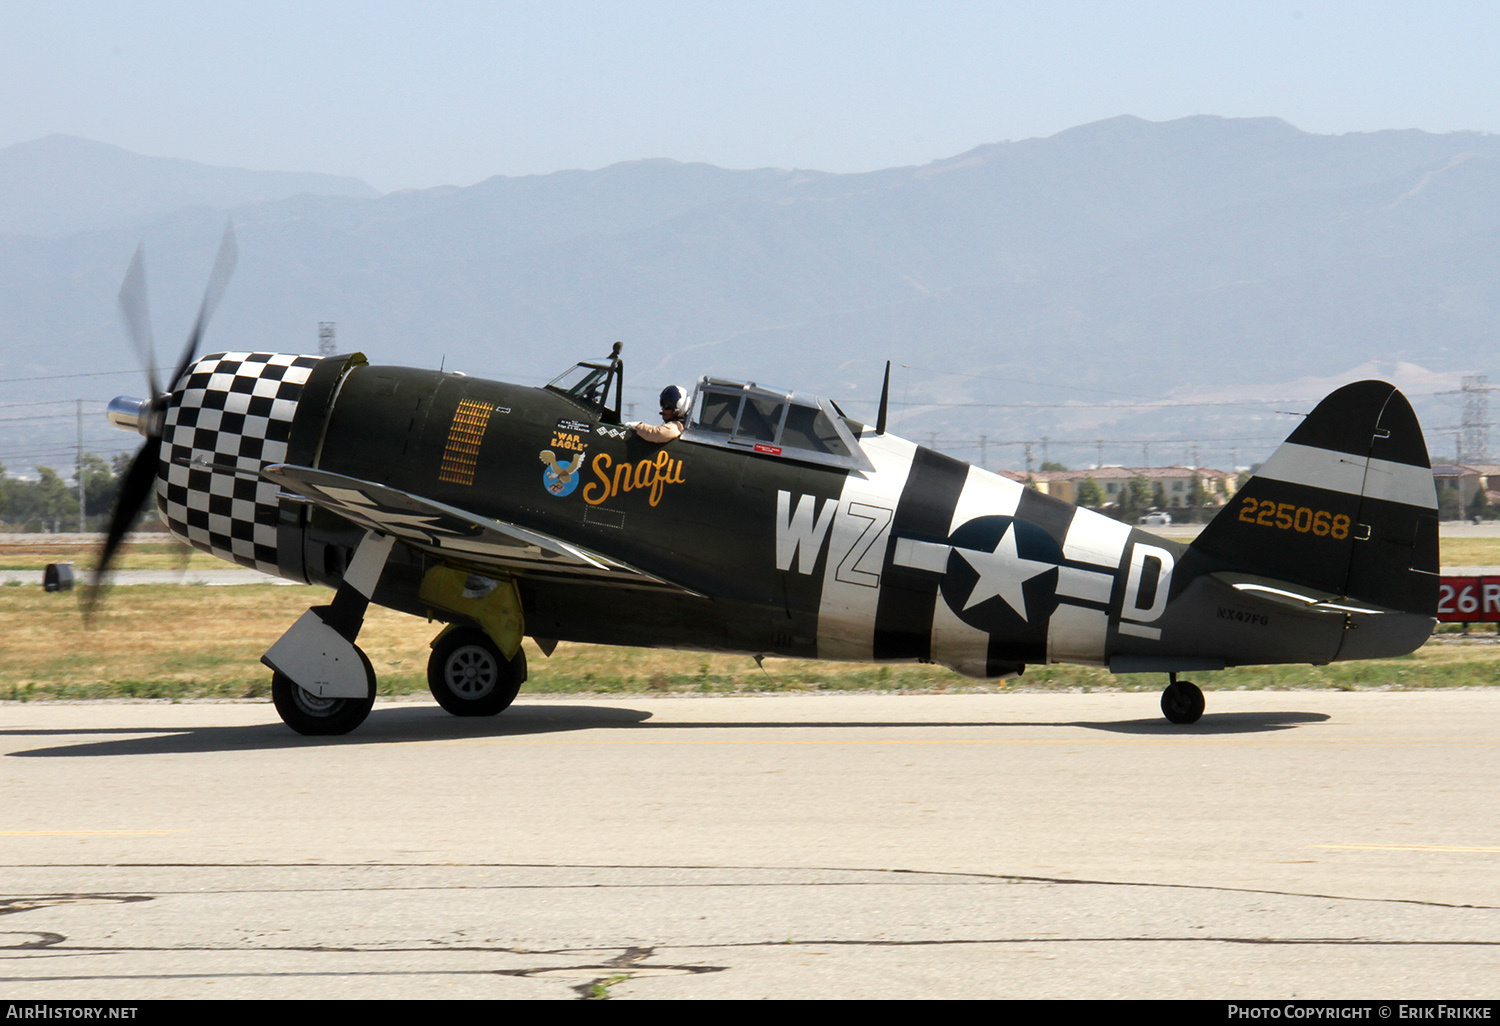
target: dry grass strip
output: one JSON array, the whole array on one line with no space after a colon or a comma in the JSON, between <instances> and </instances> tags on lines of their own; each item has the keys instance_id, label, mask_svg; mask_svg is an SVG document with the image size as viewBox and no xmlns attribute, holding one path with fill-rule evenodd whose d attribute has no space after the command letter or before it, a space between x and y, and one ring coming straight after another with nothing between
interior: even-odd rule
<instances>
[{"instance_id":1,"label":"dry grass strip","mask_svg":"<svg viewBox=\"0 0 1500 1026\"><path fill-rule=\"evenodd\" d=\"M269 673L258 658L307 607L329 601L329 590L306 586L133 586L114 589L91 627L84 627L76 593L46 593L37 585L0 588L0 700L82 699L108 697L171 698L253 698L268 695ZM711 693L858 690L953 692L1035 688L1160 690L1161 674L1115 677L1097 667L1033 666L1017 682L973 682L938 666L853 664L767 658L762 671L749 656L562 644L549 660L528 641L529 691L615 693ZM1204 688L1424 688L1488 685L1500 682L1500 636L1478 628L1470 639L1447 634L1408 658L1327 666L1248 667L1193 675ZM441 625L372 606L359 640L376 670L382 695L424 691L429 644Z\"/></svg>"}]
</instances>

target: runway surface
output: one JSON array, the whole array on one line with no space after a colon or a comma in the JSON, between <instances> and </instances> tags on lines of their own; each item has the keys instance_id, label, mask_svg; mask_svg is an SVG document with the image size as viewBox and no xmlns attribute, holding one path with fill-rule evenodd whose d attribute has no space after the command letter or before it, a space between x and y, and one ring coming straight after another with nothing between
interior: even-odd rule
<instances>
[{"instance_id":1,"label":"runway surface","mask_svg":"<svg viewBox=\"0 0 1500 1026\"><path fill-rule=\"evenodd\" d=\"M708 998L1497 998L1500 988L1500 689L1419 693L1209 692L1209 714L1191 729L1165 724L1150 693L644 698L527 697L495 720L456 720L426 702L382 703L356 734L331 741L296 737L262 703L0 703L0 957L0 990L8 999L221 997Z\"/></svg>"}]
</instances>

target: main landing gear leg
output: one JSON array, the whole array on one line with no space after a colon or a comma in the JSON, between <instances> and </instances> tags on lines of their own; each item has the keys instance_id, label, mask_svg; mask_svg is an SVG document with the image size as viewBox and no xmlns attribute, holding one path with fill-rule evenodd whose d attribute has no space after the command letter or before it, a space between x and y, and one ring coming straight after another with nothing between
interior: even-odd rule
<instances>
[{"instance_id":1,"label":"main landing gear leg","mask_svg":"<svg viewBox=\"0 0 1500 1026\"><path fill-rule=\"evenodd\" d=\"M369 714L375 697L376 678L369 661L355 643L370 601L393 546L394 538L370 532L360 542L330 605L310 608L265 654L261 661L272 670L272 700L286 725L303 735L342 735L359 726Z\"/></svg>"},{"instance_id":2,"label":"main landing gear leg","mask_svg":"<svg viewBox=\"0 0 1500 1026\"><path fill-rule=\"evenodd\" d=\"M1169 673L1169 685L1161 695L1161 708L1164 716L1174 724L1190 724L1196 722L1203 714L1205 707L1205 699L1201 690L1193 683L1186 681L1178 681L1175 673Z\"/></svg>"}]
</instances>

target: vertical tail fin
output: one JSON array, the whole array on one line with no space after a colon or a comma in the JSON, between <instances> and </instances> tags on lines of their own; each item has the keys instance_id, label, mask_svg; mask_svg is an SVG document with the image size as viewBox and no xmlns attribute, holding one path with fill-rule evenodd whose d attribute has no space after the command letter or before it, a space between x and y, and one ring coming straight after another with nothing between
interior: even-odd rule
<instances>
[{"instance_id":1,"label":"vertical tail fin","mask_svg":"<svg viewBox=\"0 0 1500 1026\"><path fill-rule=\"evenodd\" d=\"M1191 549L1225 568L1255 573L1402 612L1432 615L1436 607L1439 564L1436 494L1425 442L1411 405L1395 387L1377 380L1346 385L1325 398L1193 542Z\"/></svg>"}]
</instances>

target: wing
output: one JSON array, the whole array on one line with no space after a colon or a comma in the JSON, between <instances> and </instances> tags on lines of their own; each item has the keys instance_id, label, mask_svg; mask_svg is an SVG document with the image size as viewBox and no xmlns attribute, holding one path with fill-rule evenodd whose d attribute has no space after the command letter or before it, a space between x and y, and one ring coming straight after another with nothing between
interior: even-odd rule
<instances>
[{"instance_id":1,"label":"wing","mask_svg":"<svg viewBox=\"0 0 1500 1026\"><path fill-rule=\"evenodd\" d=\"M397 537L411 546L436 555L454 557L507 574L594 580L603 584L625 584L697 595L701 593L612 558L544 533L493 519L372 482L302 466L276 464L265 467L261 475L284 490L365 528Z\"/></svg>"}]
</instances>

